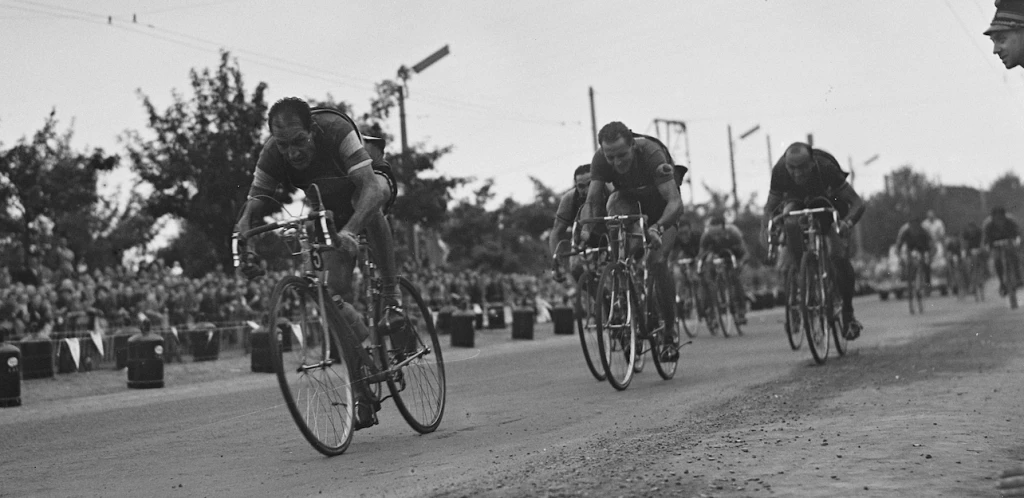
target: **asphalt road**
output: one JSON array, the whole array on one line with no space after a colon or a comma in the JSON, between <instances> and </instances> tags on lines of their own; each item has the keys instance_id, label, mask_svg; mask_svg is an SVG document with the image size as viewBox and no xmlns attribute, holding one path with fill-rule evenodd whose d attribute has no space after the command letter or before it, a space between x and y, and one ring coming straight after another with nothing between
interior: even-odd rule
<instances>
[{"instance_id":1,"label":"asphalt road","mask_svg":"<svg viewBox=\"0 0 1024 498\"><path fill-rule=\"evenodd\" d=\"M728 495L705 475L689 474L700 459L687 442L712 430L707 423L734 400L750 400L767 385L829 377L836 383L853 374L842 367L909 347L934 335L982 321L1006 334L1021 323L998 299L978 304L947 298L932 299L924 317L909 317L904 302L882 302L872 296L857 299L858 315L867 328L846 358L832 357L824 367L814 366L808 350L791 351L781 331L780 310L754 313L743 337L710 337L704 332L683 350L677 378L663 382L650 363L624 393L592 378L583 361L576 336L553 336L549 325L538 325L535 341L512 341L501 334L480 335L476 349L446 348L448 403L443 423L435 433L421 436L409 428L389 401L380 413L380 425L356 433L350 449L341 457L325 458L308 446L290 419L272 375L254 374L146 391L129 390L96 396L53 400L0 412L0 496L268 496L579 495ZM606 472L608 461L641 468L646 455L667 455L687 459L658 477L669 485L660 487L649 474L642 487L612 487L632 480ZM721 413L734 419L729 428L762 426L771 417L737 418L737 413ZM795 416L815 410L819 400L796 400L784 410ZM1020 446L1019 421L998 421ZM767 487L737 492L736 496L775 494ZM820 495L812 489L795 490L784 495ZM994 489L985 488L981 495L994 495ZM815 390L795 390L804 397ZM671 429L672 438L659 437Z\"/></svg>"}]
</instances>

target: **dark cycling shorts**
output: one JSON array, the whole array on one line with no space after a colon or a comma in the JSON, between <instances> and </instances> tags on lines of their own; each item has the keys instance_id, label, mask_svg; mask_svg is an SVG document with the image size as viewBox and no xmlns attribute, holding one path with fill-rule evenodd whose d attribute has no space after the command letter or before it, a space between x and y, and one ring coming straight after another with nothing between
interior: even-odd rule
<instances>
[{"instance_id":1,"label":"dark cycling shorts","mask_svg":"<svg viewBox=\"0 0 1024 498\"><path fill-rule=\"evenodd\" d=\"M354 213L353 199L356 191L355 185L348 180L347 184L333 190L333 198L325 200L324 206L333 212L335 226L340 229L347 223ZM389 214L397 196L397 183L389 165L385 164L376 164L372 166L374 174L379 175L387 182L390 194L382 210L385 215ZM307 189L307 198L313 198L310 189Z\"/></svg>"}]
</instances>

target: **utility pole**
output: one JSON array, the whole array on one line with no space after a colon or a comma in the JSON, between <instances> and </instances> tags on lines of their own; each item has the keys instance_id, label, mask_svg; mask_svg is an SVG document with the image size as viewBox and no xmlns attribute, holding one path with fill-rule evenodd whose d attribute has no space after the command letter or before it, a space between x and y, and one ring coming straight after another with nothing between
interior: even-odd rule
<instances>
[{"instance_id":1,"label":"utility pole","mask_svg":"<svg viewBox=\"0 0 1024 498\"><path fill-rule=\"evenodd\" d=\"M598 148L596 119L595 106L594 91L593 86L589 87L589 91L590 113L592 125L592 138L593 148L596 154Z\"/></svg>"},{"instance_id":2,"label":"utility pole","mask_svg":"<svg viewBox=\"0 0 1024 498\"><path fill-rule=\"evenodd\" d=\"M729 149L729 154L732 184L732 189L734 210L738 215L739 211L739 204L736 175L734 157L734 148L731 130L731 124L727 126Z\"/></svg>"},{"instance_id":3,"label":"utility pole","mask_svg":"<svg viewBox=\"0 0 1024 498\"><path fill-rule=\"evenodd\" d=\"M773 157L771 147L771 143L770 136L766 132L767 149L767 153L769 172L769 180L774 167Z\"/></svg>"},{"instance_id":4,"label":"utility pole","mask_svg":"<svg viewBox=\"0 0 1024 498\"><path fill-rule=\"evenodd\" d=\"M809 146L813 148L814 142L812 133L808 133L807 136L807 143Z\"/></svg>"},{"instance_id":5,"label":"utility pole","mask_svg":"<svg viewBox=\"0 0 1024 498\"><path fill-rule=\"evenodd\" d=\"M400 163L402 168L407 168L409 164L409 152L406 121L405 102L407 90L407 82L412 73L419 73L449 54L449 46L445 45L415 65L411 69L403 65L397 70L397 75L401 82L397 90L399 109L401 141L401 159ZM417 224L410 227L415 264L418 268L420 264L420 251L419 238L417 234Z\"/></svg>"}]
</instances>

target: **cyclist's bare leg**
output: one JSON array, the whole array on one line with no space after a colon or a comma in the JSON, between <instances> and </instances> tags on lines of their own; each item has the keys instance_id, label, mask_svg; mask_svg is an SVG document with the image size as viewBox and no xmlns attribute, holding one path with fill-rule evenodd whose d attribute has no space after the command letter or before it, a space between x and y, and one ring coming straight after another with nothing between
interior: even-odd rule
<instances>
[{"instance_id":1,"label":"cyclist's bare leg","mask_svg":"<svg viewBox=\"0 0 1024 498\"><path fill-rule=\"evenodd\" d=\"M672 226L665 229L662 235L662 244L660 248L652 252L648 261L654 274L655 283L658 287L661 308L667 332L671 333L670 337L676 338L675 323L675 288L672 276L668 267L667 255L670 248L674 245L678 227Z\"/></svg>"},{"instance_id":2,"label":"cyclist's bare leg","mask_svg":"<svg viewBox=\"0 0 1024 498\"><path fill-rule=\"evenodd\" d=\"M741 276L743 268L742 259L742 255L736 255L736 265L730 273L731 284L733 289L733 301L736 307L737 317L741 324L747 323L745 317L747 309L746 295L743 288Z\"/></svg>"},{"instance_id":3,"label":"cyclist's bare leg","mask_svg":"<svg viewBox=\"0 0 1024 498\"><path fill-rule=\"evenodd\" d=\"M848 327L852 323L858 328L857 332L854 336L859 335L860 325L854 317L853 300L855 289L855 272L851 263L849 241L847 237L841 237L830 230L827 239L836 286L842 301L842 318L844 327Z\"/></svg>"}]
</instances>

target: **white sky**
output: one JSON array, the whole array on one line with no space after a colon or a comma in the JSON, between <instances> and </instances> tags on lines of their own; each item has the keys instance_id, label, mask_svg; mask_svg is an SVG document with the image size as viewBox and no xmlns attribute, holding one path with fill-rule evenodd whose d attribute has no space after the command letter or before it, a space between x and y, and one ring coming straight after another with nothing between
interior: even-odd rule
<instances>
[{"instance_id":1,"label":"white sky","mask_svg":"<svg viewBox=\"0 0 1024 498\"><path fill-rule=\"evenodd\" d=\"M768 183L767 135L776 159L788 144L814 132L815 145L835 154L845 168L849 157L858 165L855 186L864 195L880 191L884 173L908 163L947 184L982 186L1024 163L1024 70L1005 71L982 33L995 13L991 0L820 0L558 1L544 0L322 1L198 0L175 2L155 0L0 0L0 143L7 147L38 129L53 106L63 127L74 121L75 147L98 146L121 153L117 138L124 129L145 130L145 116L135 89L150 95L161 109L170 103L172 88L189 97L188 70L217 67L219 46L238 56L249 93L260 80L269 83L268 101L291 95L320 98L330 94L366 112L374 83L394 76L399 65L412 65L447 43L452 54L411 79L407 104L409 141L456 147L438 166L450 175L495 178L498 195L528 202L533 196L529 174L558 189L570 187L572 170L593 155L587 87L594 87L598 126L619 119L636 131L654 134L654 117L688 122L691 163L697 201L706 199L701 182L723 191L731 188L726 126L732 124L734 137L758 124L761 130L736 144L736 170L742 199L757 191L763 203ZM681 137L674 151L678 163L686 159ZM881 156L869 168L860 165L875 153ZM389 125L398 136L397 114Z\"/></svg>"}]
</instances>

